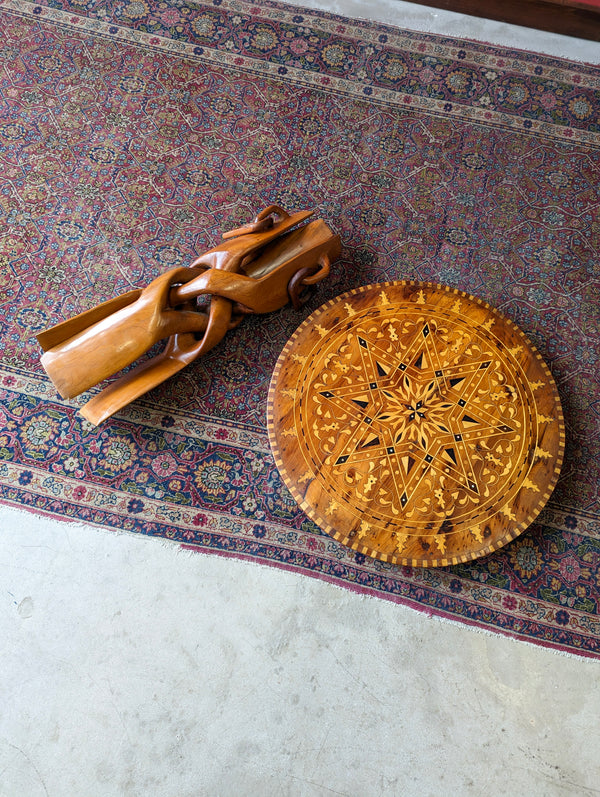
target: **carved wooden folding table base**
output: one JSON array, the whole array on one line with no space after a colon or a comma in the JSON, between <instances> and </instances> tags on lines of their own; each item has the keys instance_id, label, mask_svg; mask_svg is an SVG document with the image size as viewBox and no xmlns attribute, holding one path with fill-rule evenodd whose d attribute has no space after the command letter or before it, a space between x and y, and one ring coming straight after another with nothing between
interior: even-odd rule
<instances>
[{"instance_id":1,"label":"carved wooden folding table base","mask_svg":"<svg viewBox=\"0 0 600 797\"><path fill-rule=\"evenodd\" d=\"M163 351L151 359L140 362L94 396L80 409L83 416L93 424L99 424L123 407L175 374L219 343L227 331L237 326L247 314L273 312L290 301L298 310L305 287L315 285L329 275L330 264L340 255L341 240L320 218L298 227L312 215L312 210L290 214L277 205L271 205L259 213L251 223L223 235L223 242L199 256L189 267L175 268L157 277L147 286L116 297L43 331L36 336L44 351L41 362L63 398L74 397L131 365L161 340L167 340ZM208 310L197 303L200 297L209 297Z\"/></svg>"},{"instance_id":2,"label":"carved wooden folding table base","mask_svg":"<svg viewBox=\"0 0 600 797\"><path fill-rule=\"evenodd\" d=\"M388 562L424 566L442 566L471 560L494 551L522 533L541 511L558 479L564 450L564 423L557 389L547 365L525 335L508 319L477 298L447 287L419 282L396 282L359 288L325 304L303 323L281 353L271 383L268 408L269 438L282 478L307 515L331 536L359 552Z\"/></svg>"}]
</instances>

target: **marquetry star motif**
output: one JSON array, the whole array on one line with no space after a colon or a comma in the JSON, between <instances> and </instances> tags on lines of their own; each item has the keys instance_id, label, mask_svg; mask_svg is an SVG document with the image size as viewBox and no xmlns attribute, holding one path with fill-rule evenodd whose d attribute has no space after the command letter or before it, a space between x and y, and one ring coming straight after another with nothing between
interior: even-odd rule
<instances>
[{"instance_id":1,"label":"marquetry star motif","mask_svg":"<svg viewBox=\"0 0 600 797\"><path fill-rule=\"evenodd\" d=\"M442 363L429 323L424 323L401 354L391 353L358 332L352 332L360 353L360 364L351 384L334 384L319 394L332 408L332 414L347 413L354 419L353 430L342 451L337 451L332 464L339 470L346 470L360 463L376 462L393 474L397 495L402 509L409 504L411 496L427 473L443 474L477 503L482 492L472 458L476 442L515 434L515 429L487 412L473 400L491 365L491 360L482 358L458 365Z\"/></svg>"}]
</instances>

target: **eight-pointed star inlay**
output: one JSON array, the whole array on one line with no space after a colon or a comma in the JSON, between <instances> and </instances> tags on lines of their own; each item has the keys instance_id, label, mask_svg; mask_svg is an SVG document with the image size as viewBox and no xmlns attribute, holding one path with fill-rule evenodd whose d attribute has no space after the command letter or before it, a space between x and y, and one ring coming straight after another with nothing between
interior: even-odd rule
<instances>
[{"instance_id":1,"label":"eight-pointed star inlay","mask_svg":"<svg viewBox=\"0 0 600 797\"><path fill-rule=\"evenodd\" d=\"M564 449L564 424L557 387L544 360L517 325L482 300L446 286L411 281L399 281L354 289L323 305L303 322L280 355L270 384L268 411L269 438L279 471L301 509L330 536L352 549L386 562L420 566L443 566L465 562L494 551L514 539L530 525L545 504L559 476Z\"/></svg>"},{"instance_id":2,"label":"eight-pointed star inlay","mask_svg":"<svg viewBox=\"0 0 600 797\"><path fill-rule=\"evenodd\" d=\"M431 327L425 323L418 331L408 348L403 351L401 360L364 335L352 333L351 340L360 350L361 372L349 386L335 386L319 393L337 411L347 412L357 420L342 452L337 452L333 464L336 469L347 469L367 461L384 462L393 475L400 504L403 508L409 503L412 494L429 471L451 478L477 504L481 492L470 450L478 440L486 441L492 436L511 436L516 431L473 403L473 399L491 364L490 360L478 359L458 365L450 365L440 362L439 352L431 340Z\"/></svg>"}]
</instances>

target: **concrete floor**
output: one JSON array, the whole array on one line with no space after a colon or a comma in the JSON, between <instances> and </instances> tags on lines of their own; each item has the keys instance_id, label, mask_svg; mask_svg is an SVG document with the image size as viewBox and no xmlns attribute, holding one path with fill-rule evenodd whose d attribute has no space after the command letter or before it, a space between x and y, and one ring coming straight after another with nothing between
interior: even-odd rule
<instances>
[{"instance_id":1,"label":"concrete floor","mask_svg":"<svg viewBox=\"0 0 600 797\"><path fill-rule=\"evenodd\" d=\"M0 797L187 797L354 796L523 795L538 797L595 795L600 793L598 664L427 617L403 607L349 593L328 584L252 564L183 552L163 542L50 520L0 507L2 598L0 602ZM598 63L599 45L393 2L365 3L346 0L327 4L334 12L373 18L407 27L514 45ZM304 6L325 7L324 3L304 1Z\"/></svg>"}]
</instances>

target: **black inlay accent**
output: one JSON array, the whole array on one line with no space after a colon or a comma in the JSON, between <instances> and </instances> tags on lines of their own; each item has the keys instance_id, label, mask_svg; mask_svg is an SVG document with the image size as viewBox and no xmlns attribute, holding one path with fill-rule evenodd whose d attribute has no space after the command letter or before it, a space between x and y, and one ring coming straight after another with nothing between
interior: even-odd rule
<instances>
[{"instance_id":1,"label":"black inlay accent","mask_svg":"<svg viewBox=\"0 0 600 797\"><path fill-rule=\"evenodd\" d=\"M360 337L358 337L358 342L360 346L364 348L368 348L368 346L367 341Z\"/></svg>"},{"instance_id":2,"label":"black inlay accent","mask_svg":"<svg viewBox=\"0 0 600 797\"><path fill-rule=\"evenodd\" d=\"M432 455L428 454L425 457L425 461L429 463L430 463L434 460L433 459Z\"/></svg>"},{"instance_id":3,"label":"black inlay accent","mask_svg":"<svg viewBox=\"0 0 600 797\"><path fill-rule=\"evenodd\" d=\"M421 369L422 367L423 355L422 351L414 364L415 367Z\"/></svg>"},{"instance_id":4,"label":"black inlay accent","mask_svg":"<svg viewBox=\"0 0 600 797\"><path fill-rule=\"evenodd\" d=\"M386 372L381 366L378 362L376 363L378 375L381 376L386 376Z\"/></svg>"},{"instance_id":5,"label":"black inlay accent","mask_svg":"<svg viewBox=\"0 0 600 797\"><path fill-rule=\"evenodd\" d=\"M480 369L487 369L491 363L490 361L483 363L480 367Z\"/></svg>"},{"instance_id":6,"label":"black inlay accent","mask_svg":"<svg viewBox=\"0 0 600 797\"><path fill-rule=\"evenodd\" d=\"M392 446L391 446L386 449L388 454L392 454L395 453L395 448Z\"/></svg>"},{"instance_id":7,"label":"black inlay accent","mask_svg":"<svg viewBox=\"0 0 600 797\"><path fill-rule=\"evenodd\" d=\"M352 399L352 401L362 408L364 408L363 409L367 407L369 402L356 399Z\"/></svg>"},{"instance_id":8,"label":"black inlay accent","mask_svg":"<svg viewBox=\"0 0 600 797\"><path fill-rule=\"evenodd\" d=\"M401 363L399 367L399 370L404 371L406 370L407 366L405 363Z\"/></svg>"},{"instance_id":9,"label":"black inlay accent","mask_svg":"<svg viewBox=\"0 0 600 797\"><path fill-rule=\"evenodd\" d=\"M337 465L340 464L344 464L348 459L349 458L348 455L344 455L340 457L339 457L335 464Z\"/></svg>"},{"instance_id":10,"label":"black inlay accent","mask_svg":"<svg viewBox=\"0 0 600 797\"><path fill-rule=\"evenodd\" d=\"M455 434L454 437L455 440L458 441L462 441L462 435L458 434Z\"/></svg>"},{"instance_id":11,"label":"black inlay accent","mask_svg":"<svg viewBox=\"0 0 600 797\"><path fill-rule=\"evenodd\" d=\"M377 388L377 384L376 382L372 382L369 384L369 388L371 389L375 389Z\"/></svg>"},{"instance_id":12,"label":"black inlay accent","mask_svg":"<svg viewBox=\"0 0 600 797\"><path fill-rule=\"evenodd\" d=\"M461 399L457 402L459 406L464 408L466 405L466 401L463 399Z\"/></svg>"},{"instance_id":13,"label":"black inlay accent","mask_svg":"<svg viewBox=\"0 0 600 797\"><path fill-rule=\"evenodd\" d=\"M320 393L323 397L330 398L331 398L335 395L332 392L328 391L324 391Z\"/></svg>"},{"instance_id":14,"label":"black inlay accent","mask_svg":"<svg viewBox=\"0 0 600 797\"><path fill-rule=\"evenodd\" d=\"M423 329L423 336L426 337L429 335L430 331L428 325L425 325Z\"/></svg>"},{"instance_id":15,"label":"black inlay accent","mask_svg":"<svg viewBox=\"0 0 600 797\"><path fill-rule=\"evenodd\" d=\"M451 387L455 387L458 384L464 380L464 377L458 377L450 379L450 383Z\"/></svg>"},{"instance_id":16,"label":"black inlay accent","mask_svg":"<svg viewBox=\"0 0 600 797\"><path fill-rule=\"evenodd\" d=\"M454 449L450 448L445 449L446 452L453 461L456 465L457 463L456 455Z\"/></svg>"},{"instance_id":17,"label":"black inlay accent","mask_svg":"<svg viewBox=\"0 0 600 797\"><path fill-rule=\"evenodd\" d=\"M442 370L436 370L435 372L435 376L439 378L440 376L441 378L443 374Z\"/></svg>"},{"instance_id":18,"label":"black inlay accent","mask_svg":"<svg viewBox=\"0 0 600 797\"><path fill-rule=\"evenodd\" d=\"M378 437L377 437L366 443L365 444L360 446L360 449L364 449L370 447L376 446L380 444L380 441Z\"/></svg>"},{"instance_id":19,"label":"black inlay accent","mask_svg":"<svg viewBox=\"0 0 600 797\"><path fill-rule=\"evenodd\" d=\"M477 423L477 421L468 415L465 414L462 420L468 423Z\"/></svg>"}]
</instances>

